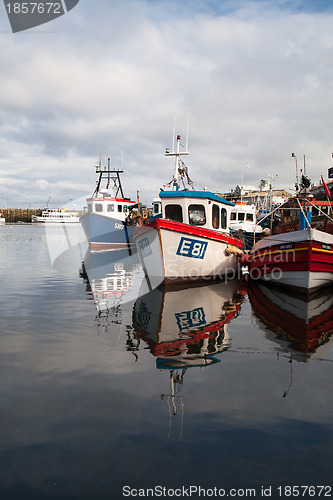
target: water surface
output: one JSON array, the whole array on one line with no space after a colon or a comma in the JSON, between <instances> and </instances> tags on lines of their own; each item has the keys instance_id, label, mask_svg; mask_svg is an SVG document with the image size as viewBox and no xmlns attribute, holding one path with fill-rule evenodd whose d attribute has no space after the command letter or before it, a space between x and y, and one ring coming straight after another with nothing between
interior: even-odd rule
<instances>
[{"instance_id":1,"label":"water surface","mask_svg":"<svg viewBox=\"0 0 333 500\"><path fill-rule=\"evenodd\" d=\"M331 334L333 328L332 293L318 294L309 304L287 294L277 295L254 284L250 291L237 281L169 291L147 289L141 268L134 258L90 255L82 241L73 234L48 234L43 226L7 225L0 228L1 294L0 298L1 336L1 464L0 499L32 499L122 499L130 492L144 493L147 488L164 487L176 496L179 488L200 487L209 492L239 490L238 498L245 497L245 489L252 489L257 498L263 497L262 488L272 488L270 498L287 498L284 488L289 485L330 485L332 457L332 400L331 389L333 352ZM72 245L72 252L61 254L67 245ZM80 269L85 258L86 268Z\"/></svg>"}]
</instances>

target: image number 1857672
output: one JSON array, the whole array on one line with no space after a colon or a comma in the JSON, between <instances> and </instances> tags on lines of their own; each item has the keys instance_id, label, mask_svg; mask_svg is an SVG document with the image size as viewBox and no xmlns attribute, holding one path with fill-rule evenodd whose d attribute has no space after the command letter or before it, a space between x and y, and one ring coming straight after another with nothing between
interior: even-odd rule
<instances>
[{"instance_id":1,"label":"image number 1857672","mask_svg":"<svg viewBox=\"0 0 333 500\"><path fill-rule=\"evenodd\" d=\"M79 2L79 0L70 0L48 1L43 0L33 1L4 0L4 3L8 17L13 33L19 32L28 29L47 23L63 15L75 7Z\"/></svg>"}]
</instances>

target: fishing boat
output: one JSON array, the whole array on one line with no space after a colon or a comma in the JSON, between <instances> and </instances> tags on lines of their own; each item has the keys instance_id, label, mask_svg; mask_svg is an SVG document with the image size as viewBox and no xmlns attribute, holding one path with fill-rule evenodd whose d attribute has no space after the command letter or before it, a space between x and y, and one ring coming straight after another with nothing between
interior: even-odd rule
<instances>
[{"instance_id":1,"label":"fishing boat","mask_svg":"<svg viewBox=\"0 0 333 500\"><path fill-rule=\"evenodd\" d=\"M321 286L333 284L333 235L311 227L311 212L305 212L300 204L300 221L298 230L268 236L255 244L246 259L248 266L249 274L251 279L259 279L297 288L303 291L308 292Z\"/></svg>"},{"instance_id":2,"label":"fishing boat","mask_svg":"<svg viewBox=\"0 0 333 500\"><path fill-rule=\"evenodd\" d=\"M33 223L78 223L80 222L80 217L78 212L65 210L66 209L45 209L40 216L36 215L32 215L31 219Z\"/></svg>"},{"instance_id":3,"label":"fishing boat","mask_svg":"<svg viewBox=\"0 0 333 500\"><path fill-rule=\"evenodd\" d=\"M242 240L244 249L251 249L253 245L256 241L260 240L263 234L263 229L257 222L257 213L255 205L240 201L235 203L235 206L231 208L230 228L231 234Z\"/></svg>"},{"instance_id":4,"label":"fishing boat","mask_svg":"<svg viewBox=\"0 0 333 500\"><path fill-rule=\"evenodd\" d=\"M211 192L194 190L193 184L188 175L188 170L181 159L181 155L188 155L186 139L185 151L180 151L180 135L177 135L177 148L167 149L165 155L169 157L175 157L175 171L172 179L160 192L162 215L135 229L134 239L145 274L154 289L162 282L173 284L196 280L202 280L231 277L236 277L240 268L239 257L242 253L242 242L229 234L232 203Z\"/></svg>"},{"instance_id":5,"label":"fishing boat","mask_svg":"<svg viewBox=\"0 0 333 500\"><path fill-rule=\"evenodd\" d=\"M254 245L249 255L246 257L250 278L264 280L282 285L296 288L304 292L309 293L314 289L327 285L333 284L333 220L330 215L330 201L328 200L328 212L324 212L311 196L309 190L310 180L302 174L300 185L296 181L296 195L278 208L280 215L280 220L276 225L272 224L273 234L263 239Z\"/></svg>"},{"instance_id":6,"label":"fishing boat","mask_svg":"<svg viewBox=\"0 0 333 500\"><path fill-rule=\"evenodd\" d=\"M0 225L6 224L5 223L5 219L2 213L0 213Z\"/></svg>"},{"instance_id":7,"label":"fishing boat","mask_svg":"<svg viewBox=\"0 0 333 500\"><path fill-rule=\"evenodd\" d=\"M99 163L96 167L96 172L98 176L97 184L92 196L87 199L87 211L81 216L80 220L87 239L93 251L102 251L114 249L131 248L135 248L132 239L136 214L133 211L136 202L130 199L124 197L120 176L123 172L122 170L112 170L110 166L110 157L107 163L102 169L101 158ZM102 186L104 180L105 182L105 187Z\"/></svg>"}]
</instances>

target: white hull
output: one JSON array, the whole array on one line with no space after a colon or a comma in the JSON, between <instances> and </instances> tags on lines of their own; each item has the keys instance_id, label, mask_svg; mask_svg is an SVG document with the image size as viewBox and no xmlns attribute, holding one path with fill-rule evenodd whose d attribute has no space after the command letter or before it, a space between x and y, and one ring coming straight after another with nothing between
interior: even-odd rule
<instances>
[{"instance_id":1,"label":"white hull","mask_svg":"<svg viewBox=\"0 0 333 500\"><path fill-rule=\"evenodd\" d=\"M264 281L282 284L282 285L305 289L311 289L333 284L332 273L316 272L301 273L297 271L281 271L277 270L272 273L268 273L259 279Z\"/></svg>"},{"instance_id":2,"label":"white hull","mask_svg":"<svg viewBox=\"0 0 333 500\"><path fill-rule=\"evenodd\" d=\"M201 281L212 279L233 278L239 277L240 267L238 257L227 253L228 242L211 239L206 237L192 236L185 232L173 231L166 229L146 228L135 237L136 245L143 268L153 288L157 287L163 281L170 284L182 282Z\"/></svg>"}]
</instances>

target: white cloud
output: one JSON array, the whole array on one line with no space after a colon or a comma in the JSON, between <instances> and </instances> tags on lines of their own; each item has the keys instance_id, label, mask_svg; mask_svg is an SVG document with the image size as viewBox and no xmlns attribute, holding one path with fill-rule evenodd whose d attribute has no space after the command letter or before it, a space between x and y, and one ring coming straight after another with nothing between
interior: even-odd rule
<instances>
[{"instance_id":1,"label":"white cloud","mask_svg":"<svg viewBox=\"0 0 333 500\"><path fill-rule=\"evenodd\" d=\"M331 54L333 43L331 28L333 13L292 11L290 2L226 2L218 4L225 14L215 13L211 1L179 5L160 2L128 2L116 5L101 1L99 10L82 2L68 15L56 21L57 32L38 31L28 34L2 34L0 56L2 70L0 102L1 128L0 175L8 179L25 179L28 200L44 200L45 190L51 189L59 202L73 197L92 193L95 183L93 167L101 151L103 156L111 156L114 167L120 167L123 150L126 194L135 197L137 188L146 200L153 199L162 184L170 177L173 167L163 155L165 147L171 145L173 114L177 112L178 132L185 134L186 114L190 111L190 174L198 187L225 190L238 184L247 163L252 167L245 174L244 182L256 185L262 177L278 173L280 186L294 185L292 151L301 158L306 153L309 175L316 181L330 167L332 118L330 111L333 103Z\"/></svg>"}]
</instances>

